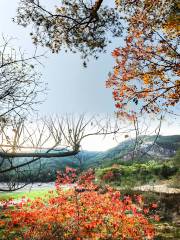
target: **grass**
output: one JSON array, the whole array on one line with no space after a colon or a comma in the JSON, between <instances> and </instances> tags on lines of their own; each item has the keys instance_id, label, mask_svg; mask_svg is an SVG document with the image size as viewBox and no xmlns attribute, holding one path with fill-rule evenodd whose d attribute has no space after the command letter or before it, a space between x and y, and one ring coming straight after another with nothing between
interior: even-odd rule
<instances>
[{"instance_id":1,"label":"grass","mask_svg":"<svg viewBox=\"0 0 180 240\"><path fill-rule=\"evenodd\" d=\"M34 190L30 191L25 190L27 191L17 192L6 193L4 192L0 193L0 201L5 200L9 200L7 199L14 198L12 199L16 200L20 199L25 196L27 198L29 198L33 200L34 199L38 197L44 197L48 195L49 190L52 190L50 189L42 189L38 190Z\"/></svg>"}]
</instances>

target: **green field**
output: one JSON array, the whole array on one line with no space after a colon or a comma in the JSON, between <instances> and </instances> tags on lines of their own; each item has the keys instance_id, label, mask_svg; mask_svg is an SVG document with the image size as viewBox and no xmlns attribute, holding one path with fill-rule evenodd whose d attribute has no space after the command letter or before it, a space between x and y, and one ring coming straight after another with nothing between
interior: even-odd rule
<instances>
[{"instance_id":1,"label":"green field","mask_svg":"<svg viewBox=\"0 0 180 240\"><path fill-rule=\"evenodd\" d=\"M48 195L50 193L48 193L50 189L39 189L41 190L35 189L37 190L27 191L27 190L19 192L13 192L9 193L1 192L0 195L0 201L3 200L7 200L13 198L15 200L21 199L22 197L31 198L29 199L34 199L38 197L44 197Z\"/></svg>"}]
</instances>

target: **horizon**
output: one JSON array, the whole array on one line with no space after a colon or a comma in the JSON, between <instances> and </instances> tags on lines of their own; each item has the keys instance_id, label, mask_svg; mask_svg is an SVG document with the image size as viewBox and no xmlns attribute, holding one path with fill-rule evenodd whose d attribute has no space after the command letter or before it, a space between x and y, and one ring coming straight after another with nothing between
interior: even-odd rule
<instances>
[{"instance_id":1,"label":"horizon","mask_svg":"<svg viewBox=\"0 0 180 240\"><path fill-rule=\"evenodd\" d=\"M85 142L84 142L83 146L83 150L92 151L97 151L99 149L101 151L106 151L116 146L124 141L129 140L134 138L135 136L132 135L127 138L122 137L119 142L115 142L112 138L110 138L106 141L99 138L95 143L95 139L90 140L90 139ZM162 129L160 132L159 136L167 136L180 135L180 124L177 125L179 126L174 126L172 130L172 128L168 128L168 124L166 124ZM150 135L154 135L156 134L152 134Z\"/></svg>"},{"instance_id":2,"label":"horizon","mask_svg":"<svg viewBox=\"0 0 180 240\"><path fill-rule=\"evenodd\" d=\"M128 140L132 140L136 138L136 133L134 129L133 129L131 125L127 125L129 126L125 128L121 128L125 131L119 133L115 135L114 134L106 135L101 136L99 135L90 136L86 138L81 142L81 146L80 151L87 151L94 152L92 151L104 152L109 150L117 146L123 142ZM170 136L179 135L180 137L180 124L176 123L176 124L166 120L166 121L161 123L161 127L159 130L159 122L155 121L154 120L153 125L150 118L149 120L148 129L146 128L146 124L141 130L141 134L138 136L157 136L155 135L164 136ZM50 149L53 143L50 139L43 147L37 146L38 147L27 145L30 143L25 144L21 147L20 148L17 146L21 152L37 150ZM6 143L5 142L4 147L2 143L1 146L5 149L3 150L8 149L8 144ZM65 145L59 145L58 149L65 147ZM30 127L32 128L33 124L31 123L28 128ZM11 134L10 131L8 135Z\"/></svg>"}]
</instances>

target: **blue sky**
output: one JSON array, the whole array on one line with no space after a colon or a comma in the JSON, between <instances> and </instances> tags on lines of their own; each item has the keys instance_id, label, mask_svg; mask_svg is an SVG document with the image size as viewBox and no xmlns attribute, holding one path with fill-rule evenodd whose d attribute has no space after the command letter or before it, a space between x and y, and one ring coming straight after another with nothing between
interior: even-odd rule
<instances>
[{"instance_id":1,"label":"blue sky","mask_svg":"<svg viewBox=\"0 0 180 240\"><path fill-rule=\"evenodd\" d=\"M111 90L105 88L105 82L108 72L112 69L113 61L111 54L112 50L117 46L119 40L116 40L113 45L109 46L108 50L106 54L102 54L98 60L91 59L88 65L88 68L83 68L79 54L65 53L62 51L58 54L47 53L48 59L42 59L44 66L39 68L43 75L42 80L48 83L49 93L48 91L47 99L42 105L37 107L41 115L53 113L57 113L61 114L66 112L70 113L74 112L103 113L113 113L115 109L112 97ZM14 41L14 45L20 46L23 49L29 54L33 53L34 49L29 33L29 29L18 26L12 22L12 17L16 16L16 9L18 4L18 0L0 0L0 33L2 33L8 37L14 37L18 39ZM45 0L42 2L51 7L59 1L54 0L52 1ZM40 49L40 52L45 50Z\"/></svg>"}]
</instances>

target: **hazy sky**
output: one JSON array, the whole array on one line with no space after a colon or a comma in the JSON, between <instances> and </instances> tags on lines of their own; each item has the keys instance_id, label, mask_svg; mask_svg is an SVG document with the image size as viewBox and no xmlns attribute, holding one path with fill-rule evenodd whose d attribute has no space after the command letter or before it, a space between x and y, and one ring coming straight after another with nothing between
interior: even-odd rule
<instances>
[{"instance_id":1,"label":"hazy sky","mask_svg":"<svg viewBox=\"0 0 180 240\"><path fill-rule=\"evenodd\" d=\"M118 40L116 40L116 44L109 47L107 54L102 54L97 62L92 58L86 69L82 67L82 61L80 58L79 54L64 53L62 50L58 55L49 53L47 59L41 60L44 64L44 68L39 68L43 75L42 80L48 83L49 92L48 93L47 100L40 106L38 108L41 114L52 113L77 112L88 112L99 113L114 112L114 104L112 98L111 90L105 88L105 82L108 73L112 68L113 64L113 60L111 56L111 52L116 45L117 48ZM14 43L15 45L20 46L29 54L33 53L34 46L31 42L31 39L29 35L30 29L19 26L12 22L12 18L16 15L16 11L18 0L0 0L0 33L10 37L12 36L18 39ZM54 1L44 0L42 1L48 6L54 5L59 1L53 0Z\"/></svg>"},{"instance_id":2,"label":"hazy sky","mask_svg":"<svg viewBox=\"0 0 180 240\"><path fill-rule=\"evenodd\" d=\"M113 113L115 110L111 92L111 90L105 88L105 82L108 73L112 68L113 64L113 60L111 56L111 53L114 48L119 46L119 38L113 42L113 45L110 45L106 54L101 55L98 61L91 59L86 69L82 67L82 61L78 54L64 53L62 50L58 55L49 53L47 55L47 59L42 60L44 67L40 67L40 71L42 72L42 80L48 83L49 93L48 91L47 99L41 106L37 107L41 115L58 113L56 114L71 113ZM26 51L30 56L35 51L29 35L30 29L19 26L12 22L12 18L16 15L16 11L18 0L0 0L0 33L4 34L7 37L11 37L18 38L11 43L20 47ZM95 150L104 150L117 144L110 138L103 142L97 139L92 138L84 142L84 149ZM162 134L180 134L180 128L179 121L170 119L163 125ZM46 5L51 7L57 3L57 0L42 0ZM41 48L39 52L43 52ZM110 2L109 0L105 2Z\"/></svg>"}]
</instances>

